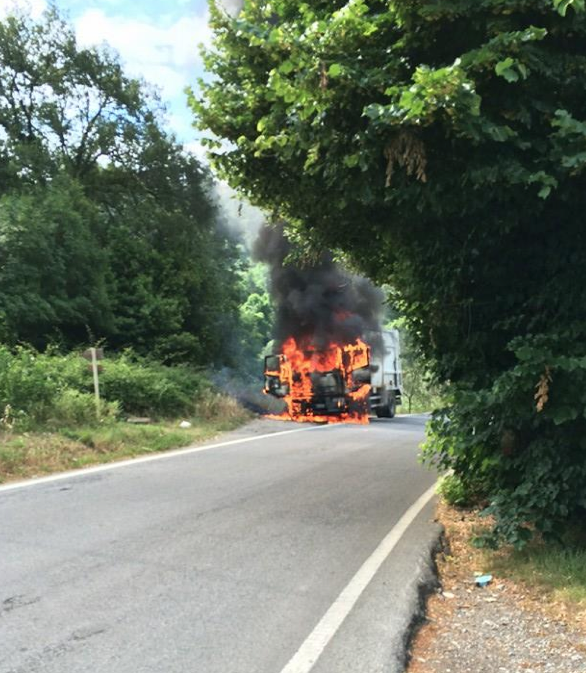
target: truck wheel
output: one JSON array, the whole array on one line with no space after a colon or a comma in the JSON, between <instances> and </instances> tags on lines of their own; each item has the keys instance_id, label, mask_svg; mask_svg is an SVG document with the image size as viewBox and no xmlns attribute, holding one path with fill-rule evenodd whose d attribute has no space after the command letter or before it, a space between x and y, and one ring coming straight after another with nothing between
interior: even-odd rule
<instances>
[{"instance_id":1,"label":"truck wheel","mask_svg":"<svg viewBox=\"0 0 586 673\"><path fill-rule=\"evenodd\" d=\"M395 396L391 395L385 405L376 409L376 414L378 418L393 418L396 413L396 403Z\"/></svg>"}]
</instances>

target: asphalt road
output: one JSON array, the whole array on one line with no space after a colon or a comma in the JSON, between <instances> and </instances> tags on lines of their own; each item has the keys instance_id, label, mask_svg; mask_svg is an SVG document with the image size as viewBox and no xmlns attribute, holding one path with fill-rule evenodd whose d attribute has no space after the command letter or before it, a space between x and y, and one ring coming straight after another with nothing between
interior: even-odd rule
<instances>
[{"instance_id":1,"label":"asphalt road","mask_svg":"<svg viewBox=\"0 0 586 673\"><path fill-rule=\"evenodd\" d=\"M281 673L353 577L414 502L435 482L435 475L416 464L417 448L423 437L423 418L400 418L375 421L369 426L338 426L303 428L273 421L258 421L217 441L243 439L247 441L12 489L0 488L0 673ZM429 542L438 533L431 519L431 502L388 555L312 668L312 673L350 673L400 670L402 640L417 596L417 575L429 556ZM263 436L294 429L302 432Z\"/></svg>"}]
</instances>

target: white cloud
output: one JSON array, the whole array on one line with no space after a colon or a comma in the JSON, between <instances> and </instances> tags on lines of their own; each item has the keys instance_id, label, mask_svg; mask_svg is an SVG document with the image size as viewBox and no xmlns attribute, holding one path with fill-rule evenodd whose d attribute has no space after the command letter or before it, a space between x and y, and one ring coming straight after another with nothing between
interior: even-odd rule
<instances>
[{"instance_id":1,"label":"white cloud","mask_svg":"<svg viewBox=\"0 0 586 673\"><path fill-rule=\"evenodd\" d=\"M185 16L174 20L164 15L157 19L151 19L141 14L130 16L121 15L115 0L102 0L102 8L86 9L83 13L73 17L73 24L79 43L84 46L108 44L120 54L125 70L129 75L141 77L161 90L163 100L169 104L171 126L181 139L191 139L196 134L191 127L192 113L187 110L184 92L186 86L195 84L196 78L204 73L199 52L200 43L209 46L211 42L211 31L208 24L209 14L194 14L189 6L185 6ZM0 19L16 8L30 9L33 18L39 18L48 5L48 0L0 0Z\"/></svg>"},{"instance_id":2,"label":"white cloud","mask_svg":"<svg viewBox=\"0 0 586 673\"><path fill-rule=\"evenodd\" d=\"M209 162L207 156L207 148L201 145L199 141L195 140L184 144L183 146L185 151L196 156L201 162L207 165Z\"/></svg>"},{"instance_id":3,"label":"white cloud","mask_svg":"<svg viewBox=\"0 0 586 673\"><path fill-rule=\"evenodd\" d=\"M16 9L30 10L31 15L36 19L40 17L45 9L47 9L48 4L46 0L30 0L26 1L20 0L0 0L0 18L3 18Z\"/></svg>"},{"instance_id":4,"label":"white cloud","mask_svg":"<svg viewBox=\"0 0 586 673\"><path fill-rule=\"evenodd\" d=\"M211 35L206 16L186 16L165 27L148 21L119 16L110 16L98 9L90 9L75 20L76 32L81 45L94 45L106 42L119 52L128 72L133 75L142 77L162 88L164 98L170 99L182 94L183 88L194 79L196 70L200 67L198 43L209 44Z\"/></svg>"}]
</instances>

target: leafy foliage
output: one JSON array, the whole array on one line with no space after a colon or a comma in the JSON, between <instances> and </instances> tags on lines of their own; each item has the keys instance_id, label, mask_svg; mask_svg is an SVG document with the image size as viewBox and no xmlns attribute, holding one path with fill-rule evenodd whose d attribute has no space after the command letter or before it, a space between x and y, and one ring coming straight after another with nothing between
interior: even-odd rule
<instances>
[{"instance_id":1,"label":"leafy foliage","mask_svg":"<svg viewBox=\"0 0 586 673\"><path fill-rule=\"evenodd\" d=\"M398 303L437 381L450 385L451 405L435 417L427 450L430 459L452 468L463 482L482 477L497 517L496 537L522 545L535 528L551 535L562 528L584 505L586 437L583 359L586 355L586 297L583 280L586 252L583 212L586 207L586 51L586 17L582 0L458 0L336 1L300 4L289 0L264 3L248 0L235 19L213 6L214 47L206 53L206 65L213 75L190 100L202 126L216 134L209 142L216 169L246 196L290 222L294 237L341 251L363 272L394 289Z\"/></svg>"},{"instance_id":2,"label":"leafy foliage","mask_svg":"<svg viewBox=\"0 0 586 673\"><path fill-rule=\"evenodd\" d=\"M17 11L0 22L0 340L13 345L25 342L41 349L54 342L68 349L89 341L105 340L110 348L121 349L130 346L168 362L213 363L231 360L232 342L223 337L238 319L241 300L239 285L240 254L229 236L219 226L209 172L164 130L164 111L156 95L145 83L126 77L116 54L105 48L81 48L76 42L74 32L53 6L38 22Z\"/></svg>"},{"instance_id":3,"label":"leafy foliage","mask_svg":"<svg viewBox=\"0 0 586 673\"><path fill-rule=\"evenodd\" d=\"M9 193L0 198L0 306L2 306L5 337L12 340L17 334L20 340L39 344L49 336L59 339L63 334L73 341L82 342L87 336L87 326L95 333L106 333L113 329L114 318L107 286L108 267L106 254L100 248L95 232L99 222L99 210L84 194L80 184L61 173L46 187L35 186L24 193Z\"/></svg>"},{"instance_id":4,"label":"leafy foliage","mask_svg":"<svg viewBox=\"0 0 586 673\"><path fill-rule=\"evenodd\" d=\"M449 505L460 507L470 507L477 504L482 493L482 485L477 482L464 481L456 475L452 474L448 474L442 478L439 484L438 492Z\"/></svg>"},{"instance_id":5,"label":"leafy foliage","mask_svg":"<svg viewBox=\"0 0 586 673\"><path fill-rule=\"evenodd\" d=\"M135 357L129 352L104 365L103 384L106 399L117 400L124 411L135 414L151 414L158 417L170 417L194 412L196 402L210 389L210 384L202 374L187 367L167 367Z\"/></svg>"},{"instance_id":6,"label":"leafy foliage","mask_svg":"<svg viewBox=\"0 0 586 673\"><path fill-rule=\"evenodd\" d=\"M243 279L243 293L247 298L240 308L240 328L242 332L240 343L240 359L244 367L249 373L254 372L259 376L263 369L261 360L272 337L274 321L274 312L268 290L267 268L262 264L258 263L250 267Z\"/></svg>"},{"instance_id":7,"label":"leafy foliage","mask_svg":"<svg viewBox=\"0 0 586 673\"><path fill-rule=\"evenodd\" d=\"M499 375L491 387L478 390L454 390L452 407L437 413L431 424L432 435L427 447L428 457L443 467L453 467L465 482L480 481L493 497L487 512L496 516L497 524L493 534L485 540L492 545L502 537L520 547L530 539L535 528L546 537L558 537L563 531L563 523L586 507L586 398L584 394L586 383L586 358L583 352L585 333L569 332L515 339L511 346L516 364Z\"/></svg>"},{"instance_id":8,"label":"leafy foliage","mask_svg":"<svg viewBox=\"0 0 586 673\"><path fill-rule=\"evenodd\" d=\"M95 420L95 401L93 395L93 379L87 363L78 353L64 356L50 350L44 354L22 346L14 351L0 345L0 411L3 417L2 426L24 428L47 422L51 424L85 423ZM114 416L121 412L133 415L150 415L156 418L174 417L195 414L197 404L211 395L211 384L201 372L185 366L168 367L127 352L115 358L105 360L101 381L101 395L104 401L103 417Z\"/></svg>"}]
</instances>

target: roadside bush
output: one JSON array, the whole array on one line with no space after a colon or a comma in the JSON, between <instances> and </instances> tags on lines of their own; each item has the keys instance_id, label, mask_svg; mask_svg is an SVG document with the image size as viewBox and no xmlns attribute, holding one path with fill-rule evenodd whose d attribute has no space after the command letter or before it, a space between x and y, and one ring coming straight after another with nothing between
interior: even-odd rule
<instances>
[{"instance_id":1,"label":"roadside bush","mask_svg":"<svg viewBox=\"0 0 586 673\"><path fill-rule=\"evenodd\" d=\"M485 512L494 516L497 525L480 542L494 547L504 541L521 549L537 532L547 540L559 539L575 521L583 521L586 504L586 356L584 350L586 336L577 325L573 330L554 334L533 336L517 339L510 344L516 363L495 380L490 388L473 391L460 390L454 393L449 407L436 413L430 423L431 435L423 450L429 461L451 470L466 489L480 480L485 486L490 502Z\"/></svg>"},{"instance_id":2,"label":"roadside bush","mask_svg":"<svg viewBox=\"0 0 586 673\"><path fill-rule=\"evenodd\" d=\"M439 485L438 492L448 504L457 507L467 507L473 504L473 496L468 489L466 484L461 478L454 474L449 474L443 478Z\"/></svg>"},{"instance_id":3,"label":"roadside bush","mask_svg":"<svg viewBox=\"0 0 586 673\"><path fill-rule=\"evenodd\" d=\"M14 350L0 344L0 420L5 428L25 429L39 423L63 424L94 423L95 419L92 376L87 363L77 353L64 356L52 350L42 354L32 349L21 347ZM113 418L121 411L127 414L163 417L195 414L197 404L212 392L211 384L202 372L183 366L170 367L136 356L130 351L119 356L105 360L100 378L104 418Z\"/></svg>"},{"instance_id":4,"label":"roadside bush","mask_svg":"<svg viewBox=\"0 0 586 673\"><path fill-rule=\"evenodd\" d=\"M137 357L129 352L117 358L106 361L101 379L104 398L111 401L118 401L122 410L128 413L153 415L157 417L174 416L194 413L196 403L211 386L204 374L184 366L170 367Z\"/></svg>"},{"instance_id":5,"label":"roadside bush","mask_svg":"<svg viewBox=\"0 0 586 673\"><path fill-rule=\"evenodd\" d=\"M81 392L73 389L65 389L54 400L48 421L53 426L91 425L97 423L96 406L94 394ZM119 414L119 402L107 402L101 401L100 408L100 418L102 422L116 419Z\"/></svg>"},{"instance_id":6,"label":"roadside bush","mask_svg":"<svg viewBox=\"0 0 586 673\"><path fill-rule=\"evenodd\" d=\"M46 356L39 355L35 351L23 348L17 348L14 352L4 346L0 345L0 411L6 415L7 408L11 421L21 425L31 421L44 420L50 412L54 401L59 394L61 387L61 382L46 366Z\"/></svg>"}]
</instances>

